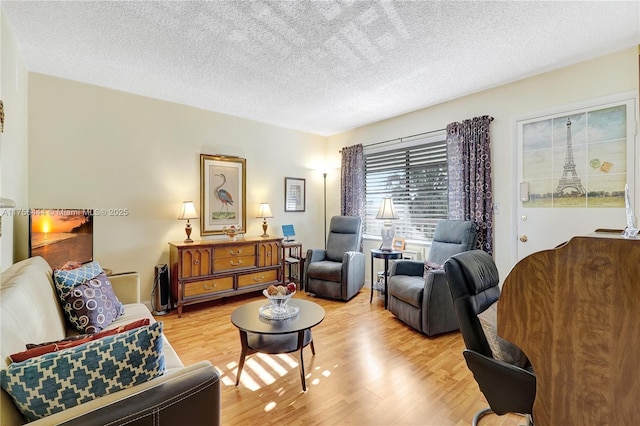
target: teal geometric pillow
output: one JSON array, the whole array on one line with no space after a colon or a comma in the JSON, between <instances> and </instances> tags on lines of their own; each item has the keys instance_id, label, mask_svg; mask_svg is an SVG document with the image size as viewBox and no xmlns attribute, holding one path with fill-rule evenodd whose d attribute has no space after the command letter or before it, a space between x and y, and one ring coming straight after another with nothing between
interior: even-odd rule
<instances>
[{"instance_id":1,"label":"teal geometric pillow","mask_svg":"<svg viewBox=\"0 0 640 426\"><path fill-rule=\"evenodd\" d=\"M97 262L93 261L88 263L87 263L78 268L69 270L64 270L56 269L54 272L54 282L60 298L69 291L78 285L86 281L94 278L104 271Z\"/></svg>"},{"instance_id":2,"label":"teal geometric pillow","mask_svg":"<svg viewBox=\"0 0 640 426\"><path fill-rule=\"evenodd\" d=\"M117 335L109 336L72 348L50 353L20 362L10 364L6 369L0 371L0 385L13 399L16 405L28 421L33 421L97 398L147 381L162 375L165 369L162 339L162 321L150 325L134 329Z\"/></svg>"}]
</instances>

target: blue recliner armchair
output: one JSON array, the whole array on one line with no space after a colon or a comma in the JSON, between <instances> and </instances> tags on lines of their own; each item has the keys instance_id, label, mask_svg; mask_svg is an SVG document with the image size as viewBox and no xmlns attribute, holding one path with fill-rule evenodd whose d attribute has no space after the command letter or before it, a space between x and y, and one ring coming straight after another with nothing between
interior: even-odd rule
<instances>
[{"instance_id":1,"label":"blue recliner armchair","mask_svg":"<svg viewBox=\"0 0 640 426\"><path fill-rule=\"evenodd\" d=\"M362 221L360 217L340 216L335 216L331 219L326 249L308 249L304 267L305 291L323 297L347 301L356 295L364 285L365 279L365 256L360 250L362 235Z\"/></svg>"},{"instance_id":2,"label":"blue recliner armchair","mask_svg":"<svg viewBox=\"0 0 640 426\"><path fill-rule=\"evenodd\" d=\"M410 260L398 260L391 262L388 283L388 309L398 318L415 329L429 336L435 335L459 329L451 295L443 269L437 269L425 271L425 262ZM430 264L442 266L449 257L458 253L474 249L476 244L477 236L476 226L473 222L465 221L443 220L436 225L433 241L426 260Z\"/></svg>"}]
</instances>

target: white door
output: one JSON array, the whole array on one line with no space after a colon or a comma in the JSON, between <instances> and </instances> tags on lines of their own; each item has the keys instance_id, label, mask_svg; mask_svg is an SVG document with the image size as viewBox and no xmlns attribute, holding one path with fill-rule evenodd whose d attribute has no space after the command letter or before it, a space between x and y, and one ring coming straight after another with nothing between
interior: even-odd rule
<instances>
[{"instance_id":1,"label":"white door","mask_svg":"<svg viewBox=\"0 0 640 426\"><path fill-rule=\"evenodd\" d=\"M515 223L517 231L514 240L518 260L534 252L555 247L567 241L574 236L591 234L597 229L624 229L626 225L624 184L628 184L632 204L635 185L635 94L623 94L579 105L572 105L559 109L531 115L514 120L514 130L518 143L518 192Z\"/></svg>"}]
</instances>

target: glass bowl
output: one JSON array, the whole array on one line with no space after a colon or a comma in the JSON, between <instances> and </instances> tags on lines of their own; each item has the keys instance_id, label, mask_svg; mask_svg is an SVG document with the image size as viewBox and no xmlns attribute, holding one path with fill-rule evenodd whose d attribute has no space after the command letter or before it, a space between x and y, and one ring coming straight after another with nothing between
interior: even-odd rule
<instances>
[{"instance_id":1,"label":"glass bowl","mask_svg":"<svg viewBox=\"0 0 640 426\"><path fill-rule=\"evenodd\" d=\"M272 308L273 313L277 315L281 315L287 313L287 305L289 301L295 293L295 292L290 293L286 295L276 295L272 296L268 294L267 289L263 290L263 295L270 301Z\"/></svg>"}]
</instances>

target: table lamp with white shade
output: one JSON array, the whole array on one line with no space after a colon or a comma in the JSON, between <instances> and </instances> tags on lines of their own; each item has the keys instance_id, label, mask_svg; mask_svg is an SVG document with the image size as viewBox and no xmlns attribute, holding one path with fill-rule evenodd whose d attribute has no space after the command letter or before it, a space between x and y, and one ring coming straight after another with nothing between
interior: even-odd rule
<instances>
[{"instance_id":1,"label":"table lamp with white shade","mask_svg":"<svg viewBox=\"0 0 640 426\"><path fill-rule=\"evenodd\" d=\"M393 251L392 242L395 235L395 228L392 226L391 221L399 218L395 209L391 198L383 198L382 204L375 218L384 220L383 226L381 230L382 242L380 249L384 251Z\"/></svg>"},{"instance_id":2,"label":"table lamp with white shade","mask_svg":"<svg viewBox=\"0 0 640 426\"><path fill-rule=\"evenodd\" d=\"M261 203L259 207L258 212L256 216L256 218L263 218L263 222L262 226L263 230L263 235L262 233L261 237L268 237L267 231L268 225L266 219L267 218L272 218L274 217L271 211L269 203Z\"/></svg>"},{"instance_id":3,"label":"table lamp with white shade","mask_svg":"<svg viewBox=\"0 0 640 426\"><path fill-rule=\"evenodd\" d=\"M178 218L180 220L188 220L186 225L185 230L187 237L184 241L186 243L191 243L194 241L190 237L192 230L191 224L190 223L190 219L196 219L199 217L196 211L193 201L184 201L182 207L181 213Z\"/></svg>"}]
</instances>

